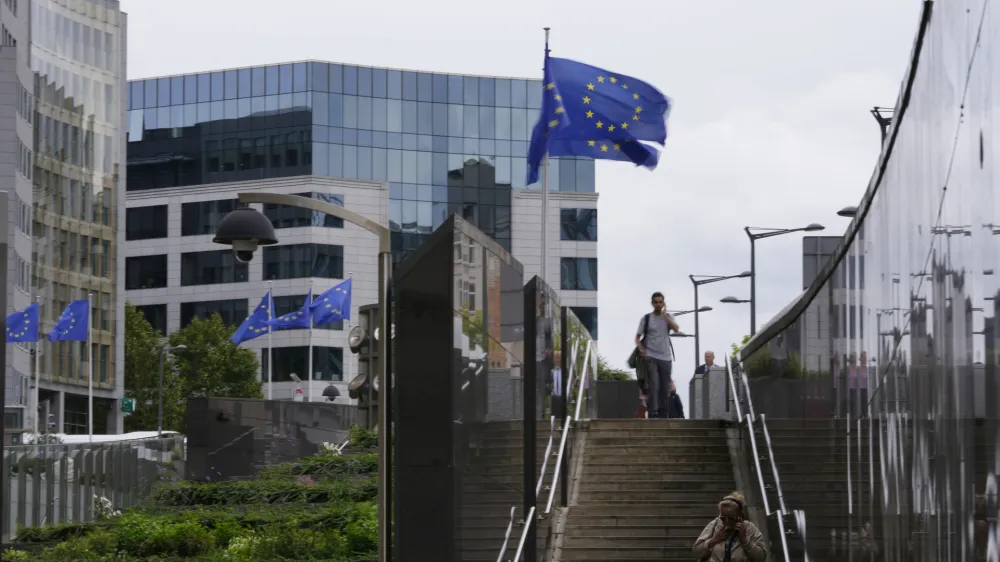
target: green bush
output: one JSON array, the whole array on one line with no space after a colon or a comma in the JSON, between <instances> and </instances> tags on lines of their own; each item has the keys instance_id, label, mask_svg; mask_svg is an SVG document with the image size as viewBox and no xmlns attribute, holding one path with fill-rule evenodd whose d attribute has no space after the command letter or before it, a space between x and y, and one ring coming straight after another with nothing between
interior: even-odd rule
<instances>
[{"instance_id":1,"label":"green bush","mask_svg":"<svg viewBox=\"0 0 1000 562\"><path fill-rule=\"evenodd\" d=\"M38 527L23 527L18 529L14 542L25 543L42 543L61 542L90 533L96 529L107 527L110 523L106 521L97 522L75 523L53 525Z\"/></svg>"},{"instance_id":2,"label":"green bush","mask_svg":"<svg viewBox=\"0 0 1000 562\"><path fill-rule=\"evenodd\" d=\"M341 501L363 502L375 498L377 494L377 483L373 477L346 481L336 481L311 484L289 481L270 480L254 481L232 481L213 483L193 483L187 482L158 487L153 494L153 501L156 505L177 507L251 504L300 503L325 503Z\"/></svg>"},{"instance_id":3,"label":"green bush","mask_svg":"<svg viewBox=\"0 0 1000 562\"><path fill-rule=\"evenodd\" d=\"M331 477L376 474L378 467L378 456L374 454L340 455L333 453L322 453L293 463L287 463L266 468L261 473L261 477L269 479L306 475L317 477Z\"/></svg>"},{"instance_id":4,"label":"green bush","mask_svg":"<svg viewBox=\"0 0 1000 562\"><path fill-rule=\"evenodd\" d=\"M356 449L367 450L371 450L376 448L378 443L376 431L366 429L361 426L355 425L350 428L349 433L349 446Z\"/></svg>"}]
</instances>

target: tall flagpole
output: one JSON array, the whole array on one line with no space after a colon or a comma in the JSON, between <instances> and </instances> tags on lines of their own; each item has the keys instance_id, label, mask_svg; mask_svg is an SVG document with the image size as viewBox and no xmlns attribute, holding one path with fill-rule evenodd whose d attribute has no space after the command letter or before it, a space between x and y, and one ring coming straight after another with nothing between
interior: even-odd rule
<instances>
[{"instance_id":1,"label":"tall flagpole","mask_svg":"<svg viewBox=\"0 0 1000 562\"><path fill-rule=\"evenodd\" d=\"M307 401L312 403L313 393L313 324L311 304L312 304L312 298L313 280L310 278L310 289L306 299L307 313L309 322L308 333L309 342L308 353L308 388Z\"/></svg>"},{"instance_id":2,"label":"tall flagpole","mask_svg":"<svg viewBox=\"0 0 1000 562\"><path fill-rule=\"evenodd\" d=\"M268 280L269 287L268 300L268 371L267 375L268 389L268 400L273 400L273 382L272 378L273 368L273 362L272 327L270 323L273 319L273 281Z\"/></svg>"},{"instance_id":3,"label":"tall flagpole","mask_svg":"<svg viewBox=\"0 0 1000 562\"><path fill-rule=\"evenodd\" d=\"M88 439L89 443L93 444L93 361L92 330L93 326L92 301L93 294L88 292L88 306L87 313L88 329L87 344L89 356L88 367L89 372L88 381Z\"/></svg>"},{"instance_id":4,"label":"tall flagpole","mask_svg":"<svg viewBox=\"0 0 1000 562\"><path fill-rule=\"evenodd\" d=\"M547 151L543 158L542 169L542 208L541 227L542 231L541 268L541 278L548 284L547 272L548 270L548 244L549 234L548 230L549 206L549 196L548 175L549 159ZM549 41L550 27L545 27L545 59L546 65L549 54ZM544 80L544 67L543 69L543 82ZM544 96L544 83L542 92Z\"/></svg>"},{"instance_id":5,"label":"tall flagpole","mask_svg":"<svg viewBox=\"0 0 1000 562\"><path fill-rule=\"evenodd\" d=\"M40 395L39 391L40 379L40 363L39 359L41 351L42 339L41 327L40 325L41 315L39 310L38 318L39 322L36 323L37 337L35 344L35 355L34 359L35 375L35 382L33 399L35 411L34 420L34 430L36 442L39 434L39 424L40 408L39 399ZM40 297L36 296L36 302L40 310Z\"/></svg>"}]
</instances>

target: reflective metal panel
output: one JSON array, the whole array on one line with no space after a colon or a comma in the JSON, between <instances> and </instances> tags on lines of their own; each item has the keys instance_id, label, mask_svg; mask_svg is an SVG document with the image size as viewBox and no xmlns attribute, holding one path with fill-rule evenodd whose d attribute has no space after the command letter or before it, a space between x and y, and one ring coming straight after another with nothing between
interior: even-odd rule
<instances>
[{"instance_id":1,"label":"reflective metal panel","mask_svg":"<svg viewBox=\"0 0 1000 562\"><path fill-rule=\"evenodd\" d=\"M998 403L996 322L1000 289L995 273L1000 257L1000 198L996 197L993 162L1000 154L992 129L992 108L997 104L992 60L1000 46L1000 20L990 15L989 2L928 3L878 166L847 235L801 299L763 328L741 353L757 413L766 413L771 426L782 418L800 418L774 437L775 456L789 466L781 471L786 503L792 509L803 509L809 522L809 549L813 560L866 560L919 561L1000 560L997 542Z\"/></svg>"}]
</instances>

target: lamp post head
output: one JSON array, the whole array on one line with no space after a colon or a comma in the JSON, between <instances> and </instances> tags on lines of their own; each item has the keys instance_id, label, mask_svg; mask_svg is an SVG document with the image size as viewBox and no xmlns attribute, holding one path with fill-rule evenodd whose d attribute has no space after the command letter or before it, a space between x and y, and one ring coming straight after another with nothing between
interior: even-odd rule
<instances>
[{"instance_id":1,"label":"lamp post head","mask_svg":"<svg viewBox=\"0 0 1000 562\"><path fill-rule=\"evenodd\" d=\"M850 218L856 216L858 209L856 206L847 206L837 212L838 216Z\"/></svg>"},{"instance_id":2,"label":"lamp post head","mask_svg":"<svg viewBox=\"0 0 1000 562\"><path fill-rule=\"evenodd\" d=\"M751 271L747 270L736 276L739 278L748 278L752 276L752 275Z\"/></svg>"},{"instance_id":3,"label":"lamp post head","mask_svg":"<svg viewBox=\"0 0 1000 562\"><path fill-rule=\"evenodd\" d=\"M173 351L186 350L187 346L183 344L179 344L181 345L174 346L170 349Z\"/></svg>"},{"instance_id":4,"label":"lamp post head","mask_svg":"<svg viewBox=\"0 0 1000 562\"><path fill-rule=\"evenodd\" d=\"M714 309L710 306L703 306L698 309L698 312L706 312L711 311Z\"/></svg>"},{"instance_id":5,"label":"lamp post head","mask_svg":"<svg viewBox=\"0 0 1000 562\"><path fill-rule=\"evenodd\" d=\"M685 338L694 337L694 335L685 333L686 332L677 332L673 334L672 333L671 337L681 338Z\"/></svg>"},{"instance_id":6,"label":"lamp post head","mask_svg":"<svg viewBox=\"0 0 1000 562\"><path fill-rule=\"evenodd\" d=\"M807 232L820 231L824 230L825 228L824 226L817 223L811 223L802 229Z\"/></svg>"},{"instance_id":7,"label":"lamp post head","mask_svg":"<svg viewBox=\"0 0 1000 562\"><path fill-rule=\"evenodd\" d=\"M227 214L221 222L213 239L213 243L231 245L238 260L245 263L251 261L258 246L271 245L278 243L273 225L270 220L254 209L247 207L241 207Z\"/></svg>"},{"instance_id":8,"label":"lamp post head","mask_svg":"<svg viewBox=\"0 0 1000 562\"><path fill-rule=\"evenodd\" d=\"M728 304L737 304L746 303L750 300L741 299L731 296L727 296L720 300L720 302Z\"/></svg>"}]
</instances>

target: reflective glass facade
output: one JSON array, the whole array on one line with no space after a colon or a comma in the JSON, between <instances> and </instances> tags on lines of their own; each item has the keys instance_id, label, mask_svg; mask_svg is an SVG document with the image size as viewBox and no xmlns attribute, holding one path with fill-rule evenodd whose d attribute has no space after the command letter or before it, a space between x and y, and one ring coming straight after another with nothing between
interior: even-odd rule
<instances>
[{"instance_id":1,"label":"reflective glass facade","mask_svg":"<svg viewBox=\"0 0 1000 562\"><path fill-rule=\"evenodd\" d=\"M527 141L540 103L540 81L426 73L315 62L294 63L134 81L128 87L128 190L137 190L312 174L321 176L390 182L389 214L396 262L450 215L456 212L511 250L511 189L539 189L538 185L525 186ZM552 159L548 183L553 190L594 192L594 162L588 159Z\"/></svg>"},{"instance_id":2,"label":"reflective glass facade","mask_svg":"<svg viewBox=\"0 0 1000 562\"><path fill-rule=\"evenodd\" d=\"M23 7L30 7L30 43L26 37L20 44L31 46L26 58L35 77L34 100L33 193L33 291L42 297L43 328L50 326L62 312L65 302L84 298L93 293L95 309L117 311L117 237L121 186L119 168L123 154L124 132L121 128L124 90L124 21L117 2L93 1L68 3L55 0L33 0ZM79 342L60 342L47 345L41 357L41 372L59 382L86 385L87 345ZM115 351L119 315L113 314L104 321L93 323L92 346L95 351L94 372L95 386L101 390L115 389L115 366L120 357Z\"/></svg>"},{"instance_id":3,"label":"reflective glass facade","mask_svg":"<svg viewBox=\"0 0 1000 562\"><path fill-rule=\"evenodd\" d=\"M1000 378L997 371L1000 358L1000 200L994 175L1000 154L992 113L1000 95L992 86L996 75L994 57L1000 50L1000 20L990 16L989 2L965 4L925 2L925 17L880 160L856 218L830 260L823 264L806 293L758 333L741 354L757 412L769 418L795 418L802 437L816 436L802 418L817 418L829 440L807 442L771 434L788 508L806 510L810 554L836 559L904 561L997 560L998 526L997 476L1000 472ZM820 496L818 479L829 482Z\"/></svg>"}]
</instances>

